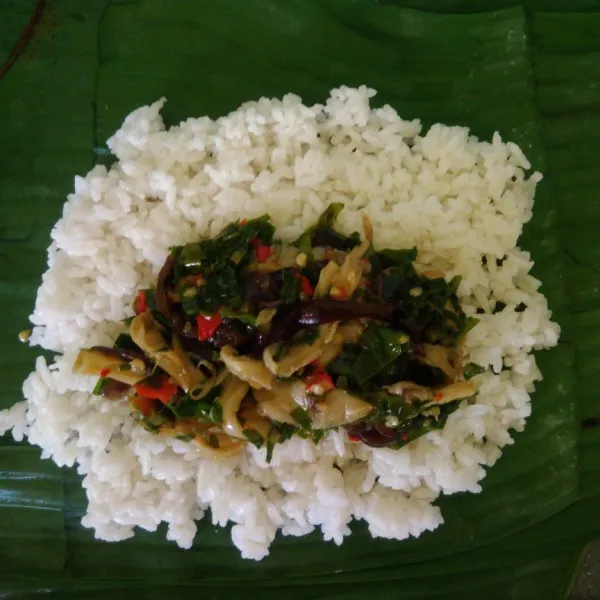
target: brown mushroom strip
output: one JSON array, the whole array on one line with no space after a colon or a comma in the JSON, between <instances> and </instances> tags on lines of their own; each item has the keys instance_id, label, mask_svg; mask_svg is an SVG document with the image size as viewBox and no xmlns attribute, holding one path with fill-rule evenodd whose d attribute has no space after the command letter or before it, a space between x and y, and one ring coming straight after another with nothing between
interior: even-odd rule
<instances>
[{"instance_id":1,"label":"brown mushroom strip","mask_svg":"<svg viewBox=\"0 0 600 600\"><path fill-rule=\"evenodd\" d=\"M81 375L100 376L105 372L104 376L126 384L133 385L148 377L149 373L144 363L137 358L132 361L128 361L113 355L108 355L95 349L83 349L79 353L73 366L73 372Z\"/></svg>"},{"instance_id":2,"label":"brown mushroom strip","mask_svg":"<svg viewBox=\"0 0 600 600\"><path fill-rule=\"evenodd\" d=\"M175 325L179 325L179 319L173 314L169 294L169 286L174 270L175 262L172 254L169 254L158 275L156 290L156 301L158 310L167 317L167 319Z\"/></svg>"},{"instance_id":3,"label":"brown mushroom strip","mask_svg":"<svg viewBox=\"0 0 600 600\"><path fill-rule=\"evenodd\" d=\"M186 392L197 387L205 382L207 378L192 364L187 354L182 348L175 334L172 339L172 348L165 340L159 326L149 311L136 315L130 326L130 335L135 344L139 347Z\"/></svg>"},{"instance_id":4,"label":"brown mushroom strip","mask_svg":"<svg viewBox=\"0 0 600 600\"><path fill-rule=\"evenodd\" d=\"M316 404L316 408L312 417L312 427L315 429L326 429L356 422L363 419L369 415L374 409L373 405L340 389L334 389L328 393Z\"/></svg>"},{"instance_id":5,"label":"brown mushroom strip","mask_svg":"<svg viewBox=\"0 0 600 600\"><path fill-rule=\"evenodd\" d=\"M270 389L274 379L273 374L265 366L262 361L245 356L240 356L231 346L226 346L221 349L220 358L230 372L236 377L248 383L254 388L263 388Z\"/></svg>"}]
</instances>

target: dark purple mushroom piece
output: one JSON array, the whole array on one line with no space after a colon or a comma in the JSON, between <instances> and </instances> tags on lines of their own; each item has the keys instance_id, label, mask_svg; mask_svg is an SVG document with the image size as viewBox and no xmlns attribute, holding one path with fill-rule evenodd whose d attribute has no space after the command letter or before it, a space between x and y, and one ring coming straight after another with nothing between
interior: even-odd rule
<instances>
[{"instance_id":1,"label":"dark purple mushroom piece","mask_svg":"<svg viewBox=\"0 0 600 600\"><path fill-rule=\"evenodd\" d=\"M159 273L157 280L156 293L156 304L158 311L164 315L171 324L172 322L176 329L181 328L181 322L178 316L174 314L168 292L172 282L172 277L174 269L174 259L172 254L169 254Z\"/></svg>"},{"instance_id":2,"label":"dark purple mushroom piece","mask_svg":"<svg viewBox=\"0 0 600 600\"><path fill-rule=\"evenodd\" d=\"M350 300L316 299L284 306L279 308L271 323L270 331L265 335L258 337L255 346L255 353L259 353L271 344L288 341L303 328L313 327L337 321L365 318L393 323L400 322L405 314L403 309L400 305L387 303L361 302Z\"/></svg>"},{"instance_id":3,"label":"dark purple mushroom piece","mask_svg":"<svg viewBox=\"0 0 600 600\"><path fill-rule=\"evenodd\" d=\"M377 448L390 446L396 444L397 444L400 434L397 430L392 429L382 424L378 424L371 426L364 424L360 424L348 429L349 434L357 438L368 446Z\"/></svg>"},{"instance_id":4,"label":"dark purple mushroom piece","mask_svg":"<svg viewBox=\"0 0 600 600\"><path fill-rule=\"evenodd\" d=\"M130 385L110 378L106 378L102 383L102 387L100 393L102 396L112 400L120 399L124 397L131 387Z\"/></svg>"},{"instance_id":5,"label":"dark purple mushroom piece","mask_svg":"<svg viewBox=\"0 0 600 600\"><path fill-rule=\"evenodd\" d=\"M141 350L137 350L121 348L113 348L101 346L94 346L89 349L105 356L119 359L127 361L138 359L144 362L147 367L152 364Z\"/></svg>"}]
</instances>

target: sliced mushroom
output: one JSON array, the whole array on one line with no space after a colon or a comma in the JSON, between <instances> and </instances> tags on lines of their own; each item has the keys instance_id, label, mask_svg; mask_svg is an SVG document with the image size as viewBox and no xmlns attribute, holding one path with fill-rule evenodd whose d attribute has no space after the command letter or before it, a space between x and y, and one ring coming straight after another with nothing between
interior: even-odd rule
<instances>
[{"instance_id":1,"label":"sliced mushroom","mask_svg":"<svg viewBox=\"0 0 600 600\"><path fill-rule=\"evenodd\" d=\"M330 292L332 297L348 298L355 292L361 282L364 269L364 265L362 260L371 245L373 229L369 218L365 215L363 221L365 232L365 238L361 244L351 250L348 254L339 270L332 279Z\"/></svg>"},{"instance_id":2,"label":"sliced mushroom","mask_svg":"<svg viewBox=\"0 0 600 600\"><path fill-rule=\"evenodd\" d=\"M244 423L243 428L244 432L250 432L250 431L258 433L265 441L270 434L272 427L271 423L257 412L256 407L252 407L242 411L241 416Z\"/></svg>"},{"instance_id":3,"label":"sliced mushroom","mask_svg":"<svg viewBox=\"0 0 600 600\"><path fill-rule=\"evenodd\" d=\"M264 326L269 324L275 315L277 311L276 309L262 309L258 314L256 320L256 326Z\"/></svg>"},{"instance_id":4,"label":"sliced mushroom","mask_svg":"<svg viewBox=\"0 0 600 600\"><path fill-rule=\"evenodd\" d=\"M189 418L184 418L168 424L161 425L158 432L162 435L173 436L195 436L196 434L205 432L212 428L214 424L200 422L194 419Z\"/></svg>"},{"instance_id":5,"label":"sliced mushroom","mask_svg":"<svg viewBox=\"0 0 600 600\"><path fill-rule=\"evenodd\" d=\"M311 363L319 358L323 351L324 346L332 340L337 326L336 322L320 326L320 330L319 337L311 343L303 344L299 344L292 346L281 360L275 360L275 355L278 349L278 344L272 345L265 349L263 356L264 363L268 369L273 375L284 378L292 376L295 372Z\"/></svg>"},{"instance_id":6,"label":"sliced mushroom","mask_svg":"<svg viewBox=\"0 0 600 600\"><path fill-rule=\"evenodd\" d=\"M467 398L473 396L476 392L474 385L470 382L463 381L441 386L431 388L422 386L409 381L401 381L385 388L390 393L396 395L401 395L406 401L411 403L415 402L424 403L423 408L435 405L439 405L451 402L455 400Z\"/></svg>"},{"instance_id":7,"label":"sliced mushroom","mask_svg":"<svg viewBox=\"0 0 600 600\"><path fill-rule=\"evenodd\" d=\"M240 356L231 346L226 346L221 349L220 357L223 362L229 371L238 378L248 383L254 388L265 388L269 390L274 380L273 374L270 370L266 368L262 361L245 356Z\"/></svg>"},{"instance_id":8,"label":"sliced mushroom","mask_svg":"<svg viewBox=\"0 0 600 600\"><path fill-rule=\"evenodd\" d=\"M469 398L475 394L476 390L473 384L467 381L462 381L447 385L433 388L434 398L427 406L440 405L461 399Z\"/></svg>"},{"instance_id":9,"label":"sliced mushroom","mask_svg":"<svg viewBox=\"0 0 600 600\"><path fill-rule=\"evenodd\" d=\"M325 345L321 354L317 360L318 364L322 369L326 366L339 355L343 347L343 343L339 342L334 339L331 343Z\"/></svg>"},{"instance_id":10,"label":"sliced mushroom","mask_svg":"<svg viewBox=\"0 0 600 600\"><path fill-rule=\"evenodd\" d=\"M253 391L253 395L257 402L257 410L259 414L276 422L298 425L297 421L291 416L291 412L298 406L294 400L292 394L292 389L295 384L299 383L304 390L306 386L302 382L297 382L293 384L289 383L278 382L273 384L270 390L258 389Z\"/></svg>"},{"instance_id":11,"label":"sliced mushroom","mask_svg":"<svg viewBox=\"0 0 600 600\"><path fill-rule=\"evenodd\" d=\"M291 386L291 393L294 403L307 411L314 410L316 401L313 396L308 392L306 383L301 380L294 381Z\"/></svg>"},{"instance_id":12,"label":"sliced mushroom","mask_svg":"<svg viewBox=\"0 0 600 600\"><path fill-rule=\"evenodd\" d=\"M390 393L395 395L402 396L408 403L417 402L423 402L433 399L433 394L431 388L422 386L410 381L400 381L384 388L386 390Z\"/></svg>"},{"instance_id":13,"label":"sliced mushroom","mask_svg":"<svg viewBox=\"0 0 600 600\"><path fill-rule=\"evenodd\" d=\"M342 349L344 344L349 343L356 343L365 329L365 325L359 320L353 320L342 324L339 324L331 341L324 346L322 354L318 357L318 362L321 367L325 366L335 359Z\"/></svg>"},{"instance_id":14,"label":"sliced mushroom","mask_svg":"<svg viewBox=\"0 0 600 600\"><path fill-rule=\"evenodd\" d=\"M278 344L270 346L263 352L263 357L264 363L269 371L275 376L285 378L292 376L295 372L309 364L318 358L322 352L323 348L323 343L317 340L311 344L301 344L291 347L286 356L279 361L275 360L275 355L278 350Z\"/></svg>"},{"instance_id":15,"label":"sliced mushroom","mask_svg":"<svg viewBox=\"0 0 600 600\"><path fill-rule=\"evenodd\" d=\"M205 360L200 360L197 365L199 370L202 366L203 372L207 374L207 379L201 382L189 391L189 395L193 400L198 401L207 396L212 389L222 384L224 380L228 377L229 373L227 369L223 368L218 372L213 364Z\"/></svg>"},{"instance_id":16,"label":"sliced mushroom","mask_svg":"<svg viewBox=\"0 0 600 600\"><path fill-rule=\"evenodd\" d=\"M206 458L222 460L238 454L245 446L245 442L230 436L221 431L217 428L213 428L202 434L197 434L194 438L199 454Z\"/></svg>"},{"instance_id":17,"label":"sliced mushroom","mask_svg":"<svg viewBox=\"0 0 600 600\"><path fill-rule=\"evenodd\" d=\"M312 427L315 429L326 429L356 422L363 419L369 415L374 409L373 405L340 389L334 389L325 395L322 400L317 403L312 418Z\"/></svg>"},{"instance_id":18,"label":"sliced mushroom","mask_svg":"<svg viewBox=\"0 0 600 600\"><path fill-rule=\"evenodd\" d=\"M243 429L237 415L242 401L248 393L249 389L249 384L231 375L225 381L222 387L219 402L222 408L223 423L222 428L224 432L233 437L244 438Z\"/></svg>"},{"instance_id":19,"label":"sliced mushroom","mask_svg":"<svg viewBox=\"0 0 600 600\"><path fill-rule=\"evenodd\" d=\"M423 356L416 357L417 361L423 364L437 368L441 370L449 381L455 380L460 370L460 356L459 351L455 348L431 344L422 344Z\"/></svg>"},{"instance_id":20,"label":"sliced mushroom","mask_svg":"<svg viewBox=\"0 0 600 600\"><path fill-rule=\"evenodd\" d=\"M313 298L324 298L329 294L334 277L337 275L340 269L339 265L334 261L330 261L320 272L319 279L314 291Z\"/></svg>"},{"instance_id":21,"label":"sliced mushroom","mask_svg":"<svg viewBox=\"0 0 600 600\"><path fill-rule=\"evenodd\" d=\"M73 366L73 372L82 375L99 376L108 369L108 373L104 376L126 384L133 385L148 377L149 371L146 367L143 362L138 359L134 359L134 361L128 361L116 356L108 355L97 350L91 349L82 349L79 353Z\"/></svg>"},{"instance_id":22,"label":"sliced mushroom","mask_svg":"<svg viewBox=\"0 0 600 600\"><path fill-rule=\"evenodd\" d=\"M359 339L366 328L365 324L359 320L351 320L353 321L348 321L342 324L338 327L337 334L341 335L343 343L356 343Z\"/></svg>"},{"instance_id":23,"label":"sliced mushroom","mask_svg":"<svg viewBox=\"0 0 600 600\"><path fill-rule=\"evenodd\" d=\"M160 435L175 436L191 436L200 455L206 458L215 459L224 459L236 454L243 449L245 445L243 441L232 437L225 433L218 427L211 423L200 422L193 419L180 419L174 423L160 426L159 431Z\"/></svg>"},{"instance_id":24,"label":"sliced mushroom","mask_svg":"<svg viewBox=\"0 0 600 600\"><path fill-rule=\"evenodd\" d=\"M207 379L191 362L187 354L182 348L175 333L172 339L172 345L169 345L163 336L160 327L148 311L135 316L130 327L130 334L135 344L139 347L187 393L191 389L195 388Z\"/></svg>"}]
</instances>

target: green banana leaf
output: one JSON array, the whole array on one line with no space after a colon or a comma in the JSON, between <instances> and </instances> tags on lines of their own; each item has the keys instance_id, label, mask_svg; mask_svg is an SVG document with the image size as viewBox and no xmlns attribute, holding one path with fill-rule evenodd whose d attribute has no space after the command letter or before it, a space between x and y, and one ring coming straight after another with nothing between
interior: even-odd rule
<instances>
[{"instance_id":1,"label":"green banana leaf","mask_svg":"<svg viewBox=\"0 0 600 600\"><path fill-rule=\"evenodd\" d=\"M4 436L0 442L0 598L47 596L94 599L126 591L141 597L314 598L485 599L551 600L566 597L584 545L600 534L600 405L596 388L600 367L600 246L597 238L600 214L600 1L596 0L505 0L5 0L0 4L0 64L9 63L0 78L0 369L2 381L1 409L21 399L21 383L32 368L36 351L18 343L17 332L26 327L45 262L50 229L59 216L74 174L87 172L96 162L111 162L104 142L133 108L167 95L165 118L169 124L189 116L224 114L246 100L295 92L307 102L322 101L333 86L366 84L380 90L375 102L392 104L403 117L467 125L479 136L490 137L495 130L522 146L535 168L544 172L533 219L520 242L536 260L535 270L563 332L558 348L537 357L545 379L538 385L528 426L484 480L482 494L445 497L439 503L447 523L435 532L402 542L372 540L361 522L341 548L321 540L318 534L302 538L278 538L269 557L260 563L240 560L227 532L202 521L193 549L185 552L164 540L164 530L118 544L101 543L79 524L87 502L76 473L40 459L39 450Z\"/></svg>"}]
</instances>

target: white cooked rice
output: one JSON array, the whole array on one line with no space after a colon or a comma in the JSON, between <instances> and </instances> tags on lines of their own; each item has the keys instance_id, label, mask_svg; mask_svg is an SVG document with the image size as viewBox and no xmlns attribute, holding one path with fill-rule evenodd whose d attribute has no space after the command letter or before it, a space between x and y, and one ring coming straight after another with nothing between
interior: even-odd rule
<instances>
[{"instance_id":1,"label":"white cooked rice","mask_svg":"<svg viewBox=\"0 0 600 600\"><path fill-rule=\"evenodd\" d=\"M515 247L524 223L530 219L538 173L525 176L531 166L517 145L503 142L497 133L491 143L478 141L466 128L435 125L422 135L419 121L403 121L390 106L370 109L371 88L333 90L325 105L304 106L296 95L247 103L226 117L190 119L166 131L159 113L164 100L134 111L107 144L119 160L110 170L98 165L84 177L75 177L75 187L52 234L48 269L38 292L30 343L61 353L50 367L41 356L24 385L25 401L0 414L0 434L10 429L17 441L26 436L59 465L78 465L90 503L82 523L103 540L116 541L132 537L136 526L153 532L162 520L168 524L167 538L188 549L196 533L196 523L210 507L214 524L234 523L231 536L243 557L258 560L266 556L278 529L285 535L304 535L320 527L324 538L341 544L352 519L365 519L373 536L401 539L435 529L444 519L433 502L441 493L479 492L481 479L512 440L509 430L522 430L531 410L529 395L541 377L531 350L555 346L559 335L537 281L529 273L533 264L528 253ZM193 444L152 435L130 420L126 403L112 402L90 395L95 379L73 375L70 368L80 347L113 342L138 287L151 285L170 248L215 233L231 220L269 213L283 238L296 237L333 200L345 203L338 225L347 232L360 230L362 212L371 216L378 247L419 247L419 263L464 278L458 293L468 316L483 308L480 324L467 336L468 359L492 370L474 379L480 391L474 404L463 402L441 431L431 432L402 450L376 449L348 442L344 433L333 433L317 447L300 438L277 447L271 465L265 463L265 452L249 446L245 455L217 463L198 457ZM491 314L497 300L507 304L502 312ZM521 302L529 307L521 313L514 310Z\"/></svg>"}]
</instances>

